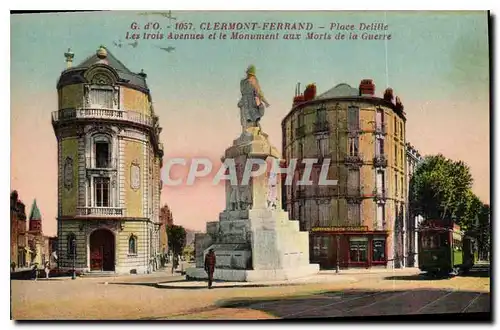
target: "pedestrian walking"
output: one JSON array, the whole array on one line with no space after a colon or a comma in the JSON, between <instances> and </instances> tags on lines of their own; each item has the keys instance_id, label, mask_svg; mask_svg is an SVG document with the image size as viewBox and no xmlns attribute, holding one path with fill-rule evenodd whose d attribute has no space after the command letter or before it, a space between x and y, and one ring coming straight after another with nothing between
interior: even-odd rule
<instances>
[{"instance_id":1,"label":"pedestrian walking","mask_svg":"<svg viewBox=\"0 0 500 330\"><path fill-rule=\"evenodd\" d=\"M215 268L216 262L216 256L212 247L207 254L205 258L204 267L205 265L205 271L207 272L208 276L208 288L210 289L212 288L213 276Z\"/></svg>"},{"instance_id":2,"label":"pedestrian walking","mask_svg":"<svg viewBox=\"0 0 500 330\"><path fill-rule=\"evenodd\" d=\"M37 281L38 273L38 265L39 264L35 263L32 269L32 278L36 281Z\"/></svg>"},{"instance_id":3,"label":"pedestrian walking","mask_svg":"<svg viewBox=\"0 0 500 330\"><path fill-rule=\"evenodd\" d=\"M49 279L50 267L50 262L48 261L45 262L45 266L44 270L45 270L46 279Z\"/></svg>"}]
</instances>

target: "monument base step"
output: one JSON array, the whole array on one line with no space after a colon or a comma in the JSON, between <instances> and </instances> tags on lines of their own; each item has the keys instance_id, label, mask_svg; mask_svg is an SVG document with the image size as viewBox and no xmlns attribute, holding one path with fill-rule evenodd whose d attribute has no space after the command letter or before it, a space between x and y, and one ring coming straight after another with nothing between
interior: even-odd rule
<instances>
[{"instance_id":1,"label":"monument base step","mask_svg":"<svg viewBox=\"0 0 500 330\"><path fill-rule=\"evenodd\" d=\"M236 282L255 282L278 281L290 280L317 274L319 271L319 264L309 264L304 266L285 269L259 270L220 269L216 269L214 273L214 279L218 280ZM207 279L208 275L203 268L187 268L186 273L188 279Z\"/></svg>"}]
</instances>

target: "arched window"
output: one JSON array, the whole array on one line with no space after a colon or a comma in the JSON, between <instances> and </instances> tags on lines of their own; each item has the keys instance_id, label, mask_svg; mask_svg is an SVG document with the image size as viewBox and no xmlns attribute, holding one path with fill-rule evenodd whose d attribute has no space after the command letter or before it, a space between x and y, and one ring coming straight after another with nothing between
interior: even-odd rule
<instances>
[{"instance_id":1,"label":"arched window","mask_svg":"<svg viewBox=\"0 0 500 330\"><path fill-rule=\"evenodd\" d=\"M128 242L129 246L129 253L130 255L134 255L137 254L137 237L135 235L131 235Z\"/></svg>"},{"instance_id":2,"label":"arched window","mask_svg":"<svg viewBox=\"0 0 500 330\"><path fill-rule=\"evenodd\" d=\"M76 238L75 234L71 233L67 236L67 254L70 256L76 255Z\"/></svg>"},{"instance_id":3,"label":"arched window","mask_svg":"<svg viewBox=\"0 0 500 330\"><path fill-rule=\"evenodd\" d=\"M98 134L93 137L93 148L95 163L95 168L110 168L112 165L111 156L112 152L111 147L112 146L110 137L102 134Z\"/></svg>"}]
</instances>

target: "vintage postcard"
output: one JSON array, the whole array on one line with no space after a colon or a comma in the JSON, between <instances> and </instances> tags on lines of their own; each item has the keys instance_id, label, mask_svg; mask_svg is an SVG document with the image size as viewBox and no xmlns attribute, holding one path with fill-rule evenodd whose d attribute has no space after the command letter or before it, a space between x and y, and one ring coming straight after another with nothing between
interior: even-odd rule
<instances>
[{"instance_id":1,"label":"vintage postcard","mask_svg":"<svg viewBox=\"0 0 500 330\"><path fill-rule=\"evenodd\" d=\"M11 13L11 141L10 250L11 320L206 320L319 319L328 321L357 320L491 320L490 267L491 258L490 195L490 12L483 11L114 11Z\"/></svg>"}]
</instances>

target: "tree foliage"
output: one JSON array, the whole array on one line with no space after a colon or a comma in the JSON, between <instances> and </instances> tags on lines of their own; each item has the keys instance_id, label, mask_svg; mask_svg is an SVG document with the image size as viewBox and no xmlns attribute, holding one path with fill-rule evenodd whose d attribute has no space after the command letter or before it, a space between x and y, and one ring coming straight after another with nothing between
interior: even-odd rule
<instances>
[{"instance_id":1,"label":"tree foliage","mask_svg":"<svg viewBox=\"0 0 500 330\"><path fill-rule=\"evenodd\" d=\"M411 209L417 215L421 215L427 219L450 219L459 212L464 212L469 209L462 205L465 201L469 202L470 197L468 197L473 180L469 168L464 162L450 160L439 154L440 155L426 157L423 161L417 168L410 182L410 192L409 196Z\"/></svg>"},{"instance_id":2,"label":"tree foliage","mask_svg":"<svg viewBox=\"0 0 500 330\"><path fill-rule=\"evenodd\" d=\"M174 255L178 254L182 252L186 244L186 231L182 226L174 225L167 225L166 230L167 232L169 249L174 253Z\"/></svg>"}]
</instances>

